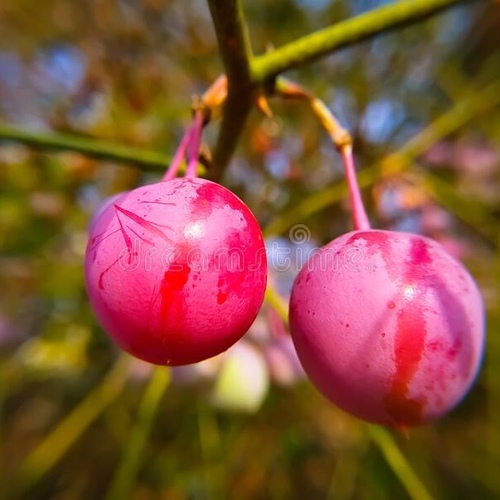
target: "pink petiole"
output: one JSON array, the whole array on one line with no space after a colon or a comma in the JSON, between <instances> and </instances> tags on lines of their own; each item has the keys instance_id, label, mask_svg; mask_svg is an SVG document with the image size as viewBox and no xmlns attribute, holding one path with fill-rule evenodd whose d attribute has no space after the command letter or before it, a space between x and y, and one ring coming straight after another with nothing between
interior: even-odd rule
<instances>
[{"instance_id":1,"label":"pink petiole","mask_svg":"<svg viewBox=\"0 0 500 500\"><path fill-rule=\"evenodd\" d=\"M345 145L340 150L344 165L350 198L354 226L356 230L370 230L370 224L362 199L357 179L353 156L352 147L351 145Z\"/></svg>"}]
</instances>

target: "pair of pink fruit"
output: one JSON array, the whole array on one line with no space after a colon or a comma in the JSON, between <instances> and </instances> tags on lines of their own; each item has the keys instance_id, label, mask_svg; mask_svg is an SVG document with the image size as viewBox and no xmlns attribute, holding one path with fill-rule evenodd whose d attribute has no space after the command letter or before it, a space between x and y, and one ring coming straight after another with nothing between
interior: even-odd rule
<instances>
[{"instance_id":1,"label":"pair of pink fruit","mask_svg":"<svg viewBox=\"0 0 500 500\"><path fill-rule=\"evenodd\" d=\"M290 301L290 329L296 350L306 372L316 387L335 404L362 419L391 426L404 427L422 424L443 415L459 402L471 386L480 365L484 341L484 316L482 300L476 284L467 271L436 242L418 235L376 230L358 230L341 236L313 254L295 280ZM172 179L141 187L116 197L101 209L91 225L86 257L86 282L91 303L102 326L122 348L138 358L160 365L180 365L194 363L222 353L243 336L254 320L263 302L267 276L267 263L263 237L257 221L246 205L225 187L207 180L186 177Z\"/></svg>"}]
</instances>

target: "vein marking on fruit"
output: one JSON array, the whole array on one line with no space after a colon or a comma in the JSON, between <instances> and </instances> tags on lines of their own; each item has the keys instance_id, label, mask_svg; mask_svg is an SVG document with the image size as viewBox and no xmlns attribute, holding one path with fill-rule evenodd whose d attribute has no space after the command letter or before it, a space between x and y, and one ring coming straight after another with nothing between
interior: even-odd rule
<instances>
[{"instance_id":1,"label":"vein marking on fruit","mask_svg":"<svg viewBox=\"0 0 500 500\"><path fill-rule=\"evenodd\" d=\"M171 243L172 240L166 236L166 234L158 228L158 224L153 223L148 221L134 213L119 206L115 204L114 207L117 212L117 218L119 222L126 244L130 251L132 247L132 242L129 236L124 229L119 213L120 213L132 220L134 222L138 224L146 230L150 231L154 235L160 238L167 243Z\"/></svg>"},{"instance_id":2,"label":"vein marking on fruit","mask_svg":"<svg viewBox=\"0 0 500 500\"><path fill-rule=\"evenodd\" d=\"M100 233L94 237L93 237L91 241L91 245L89 249L90 252L95 252L95 249L106 239L110 236L120 231L120 229L116 229L116 230L111 231L106 234L106 231ZM94 258L95 260L95 256L94 254Z\"/></svg>"},{"instance_id":3,"label":"vein marking on fruit","mask_svg":"<svg viewBox=\"0 0 500 500\"><path fill-rule=\"evenodd\" d=\"M128 264L132 263L132 257L137 253L133 251L133 243L128 231L129 231L146 243L154 247L154 241L147 238L137 232L129 225L124 224L121 218L121 215L127 217L134 222L138 224L143 228L164 241L170 243L171 239L166 236L164 232L157 228L158 225L148 221L130 211L127 210L115 204L114 205L119 226L120 228L107 234L94 244L96 246L105 239L119 231L121 231L127 248ZM120 251L120 254L113 263L100 273L99 280L99 288L104 289L103 280L104 276L123 256ZM167 226L162 226L165 227L172 229Z\"/></svg>"},{"instance_id":4,"label":"vein marking on fruit","mask_svg":"<svg viewBox=\"0 0 500 500\"><path fill-rule=\"evenodd\" d=\"M118 256L116 260L111 264L103 271L100 273L99 278L98 285L100 290L104 289L103 279L105 274L120 260L122 256Z\"/></svg>"},{"instance_id":5,"label":"vein marking on fruit","mask_svg":"<svg viewBox=\"0 0 500 500\"><path fill-rule=\"evenodd\" d=\"M130 237L126 231L124 227L121 219L119 215L118 211L122 212L124 210L122 209L116 205L114 205L115 211L116 209L116 214L119 225L128 250L129 260L129 264L131 259L132 251L132 242Z\"/></svg>"},{"instance_id":6,"label":"vein marking on fruit","mask_svg":"<svg viewBox=\"0 0 500 500\"><path fill-rule=\"evenodd\" d=\"M148 200L140 200L139 203L142 204L154 204L170 206L175 206L175 203L169 202L163 202L159 200L152 201Z\"/></svg>"},{"instance_id":7,"label":"vein marking on fruit","mask_svg":"<svg viewBox=\"0 0 500 500\"><path fill-rule=\"evenodd\" d=\"M146 243L147 243L152 246L154 246L154 242L152 240L148 239L142 235L141 235L130 226L128 225L125 227L134 234L140 239Z\"/></svg>"}]
</instances>

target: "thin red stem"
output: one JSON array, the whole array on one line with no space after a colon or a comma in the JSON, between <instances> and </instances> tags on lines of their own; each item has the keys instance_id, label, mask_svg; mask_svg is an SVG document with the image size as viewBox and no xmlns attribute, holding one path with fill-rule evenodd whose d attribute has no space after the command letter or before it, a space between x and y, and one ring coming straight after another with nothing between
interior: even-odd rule
<instances>
[{"instance_id":1,"label":"thin red stem","mask_svg":"<svg viewBox=\"0 0 500 500\"><path fill-rule=\"evenodd\" d=\"M356 230L365 230L370 229L370 225L361 196L357 180L352 151L352 140L349 134L338 122L324 102L317 98L305 88L281 77L276 80L276 90L284 97L303 99L309 103L313 112L320 120L322 125L328 133L342 157L345 169L352 209L353 219L354 225Z\"/></svg>"},{"instance_id":2,"label":"thin red stem","mask_svg":"<svg viewBox=\"0 0 500 500\"><path fill-rule=\"evenodd\" d=\"M185 159L187 149L191 141L192 127L190 126L185 132L179 144L172 160L165 174L161 180L166 181L173 179L177 174L179 170L183 160Z\"/></svg>"},{"instance_id":3,"label":"thin red stem","mask_svg":"<svg viewBox=\"0 0 500 500\"><path fill-rule=\"evenodd\" d=\"M356 230L370 230L370 223L365 210L357 180L356 172L353 157L352 146L346 145L340 149L340 151L344 164L346 176L349 192L354 226Z\"/></svg>"},{"instance_id":4,"label":"thin red stem","mask_svg":"<svg viewBox=\"0 0 500 500\"><path fill-rule=\"evenodd\" d=\"M194 120L192 127L191 132L188 151L188 163L185 177L189 177L193 178L197 177L198 173L198 164L199 154L201 139L201 130L202 132L204 118L203 113L199 111L195 113Z\"/></svg>"}]
</instances>

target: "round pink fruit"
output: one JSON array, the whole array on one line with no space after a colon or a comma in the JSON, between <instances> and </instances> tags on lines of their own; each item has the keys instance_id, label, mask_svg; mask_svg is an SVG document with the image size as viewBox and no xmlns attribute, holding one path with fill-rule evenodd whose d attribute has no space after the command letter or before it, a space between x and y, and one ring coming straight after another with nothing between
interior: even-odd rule
<instances>
[{"instance_id":1,"label":"round pink fruit","mask_svg":"<svg viewBox=\"0 0 500 500\"><path fill-rule=\"evenodd\" d=\"M290 301L290 325L292 337L300 359L309 378L326 397L339 407L367 421L399 427L418 425L432 420L447 412L457 404L470 388L481 362L484 340L484 315L482 297L468 271L436 242L418 235L377 230L348 232L313 254L295 280Z\"/></svg>"},{"instance_id":2,"label":"round pink fruit","mask_svg":"<svg viewBox=\"0 0 500 500\"><path fill-rule=\"evenodd\" d=\"M178 178L141 187L122 195L105 207L91 226L86 253L86 283L91 304L101 325L122 348L137 357L155 364L180 365L197 362L223 352L243 336L253 322L263 301L267 275L266 255L262 234L257 221L246 205L230 191L218 184L204 179Z\"/></svg>"}]
</instances>

